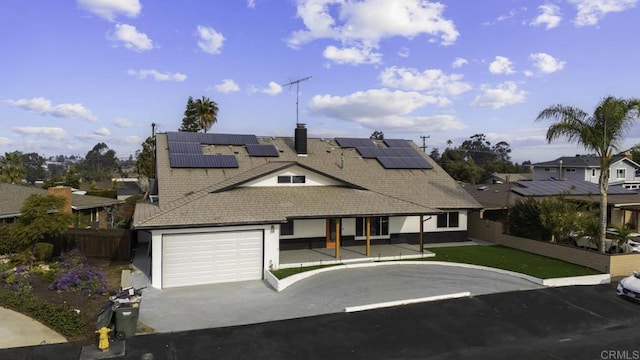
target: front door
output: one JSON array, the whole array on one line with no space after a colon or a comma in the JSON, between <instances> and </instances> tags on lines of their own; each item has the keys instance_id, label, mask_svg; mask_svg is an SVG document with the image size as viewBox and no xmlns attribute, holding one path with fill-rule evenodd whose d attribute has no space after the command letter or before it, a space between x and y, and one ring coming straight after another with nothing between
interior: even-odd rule
<instances>
[{"instance_id":1,"label":"front door","mask_svg":"<svg viewBox=\"0 0 640 360\"><path fill-rule=\"evenodd\" d=\"M338 218L326 219L326 248L335 248L336 240L337 239L336 235L341 236L341 232L340 219ZM336 229L339 229L339 233L337 233Z\"/></svg>"}]
</instances>

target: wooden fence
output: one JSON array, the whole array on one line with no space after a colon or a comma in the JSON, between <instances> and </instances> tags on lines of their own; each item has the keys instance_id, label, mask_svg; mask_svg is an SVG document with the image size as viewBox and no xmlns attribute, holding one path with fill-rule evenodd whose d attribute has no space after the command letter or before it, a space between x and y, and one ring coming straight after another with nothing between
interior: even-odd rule
<instances>
[{"instance_id":1,"label":"wooden fence","mask_svg":"<svg viewBox=\"0 0 640 360\"><path fill-rule=\"evenodd\" d=\"M58 239L45 240L54 244L54 255L64 251L68 251L76 248L82 252L86 257L105 258L116 261L127 261L131 260L131 252L134 235L133 231L124 229L70 229Z\"/></svg>"}]
</instances>

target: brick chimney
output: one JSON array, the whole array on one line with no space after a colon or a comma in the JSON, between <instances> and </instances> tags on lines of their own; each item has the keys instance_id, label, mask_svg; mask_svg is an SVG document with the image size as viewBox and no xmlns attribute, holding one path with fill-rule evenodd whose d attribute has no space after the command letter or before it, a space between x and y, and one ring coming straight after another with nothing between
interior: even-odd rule
<instances>
[{"instance_id":1,"label":"brick chimney","mask_svg":"<svg viewBox=\"0 0 640 360\"><path fill-rule=\"evenodd\" d=\"M51 187L47 190L49 195L61 197L65 199L66 203L64 208L64 212L71 214L72 212L72 188L67 186L57 186L55 187Z\"/></svg>"}]
</instances>

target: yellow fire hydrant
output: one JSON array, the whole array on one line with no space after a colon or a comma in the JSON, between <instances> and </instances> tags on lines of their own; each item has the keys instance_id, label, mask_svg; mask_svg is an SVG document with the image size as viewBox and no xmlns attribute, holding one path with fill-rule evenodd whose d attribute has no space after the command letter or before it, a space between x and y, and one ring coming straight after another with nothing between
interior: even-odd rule
<instances>
[{"instance_id":1,"label":"yellow fire hydrant","mask_svg":"<svg viewBox=\"0 0 640 360\"><path fill-rule=\"evenodd\" d=\"M106 327L103 327L98 330L94 332L98 334L99 334L99 340L98 347L101 351L106 352L109 350L109 344L108 333L112 330Z\"/></svg>"}]
</instances>

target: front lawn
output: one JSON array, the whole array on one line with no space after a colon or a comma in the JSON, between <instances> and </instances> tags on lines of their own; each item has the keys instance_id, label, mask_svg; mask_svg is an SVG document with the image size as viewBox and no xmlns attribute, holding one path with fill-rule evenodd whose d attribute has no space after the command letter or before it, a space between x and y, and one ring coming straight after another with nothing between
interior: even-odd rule
<instances>
[{"instance_id":1,"label":"front lawn","mask_svg":"<svg viewBox=\"0 0 640 360\"><path fill-rule=\"evenodd\" d=\"M515 249L502 246L495 245L493 246L462 246L430 248L429 251L434 252L437 256L420 259L426 261L443 261L472 264L496 268L525 274L542 279L601 274L599 271L586 267L551 258Z\"/></svg>"}]
</instances>

